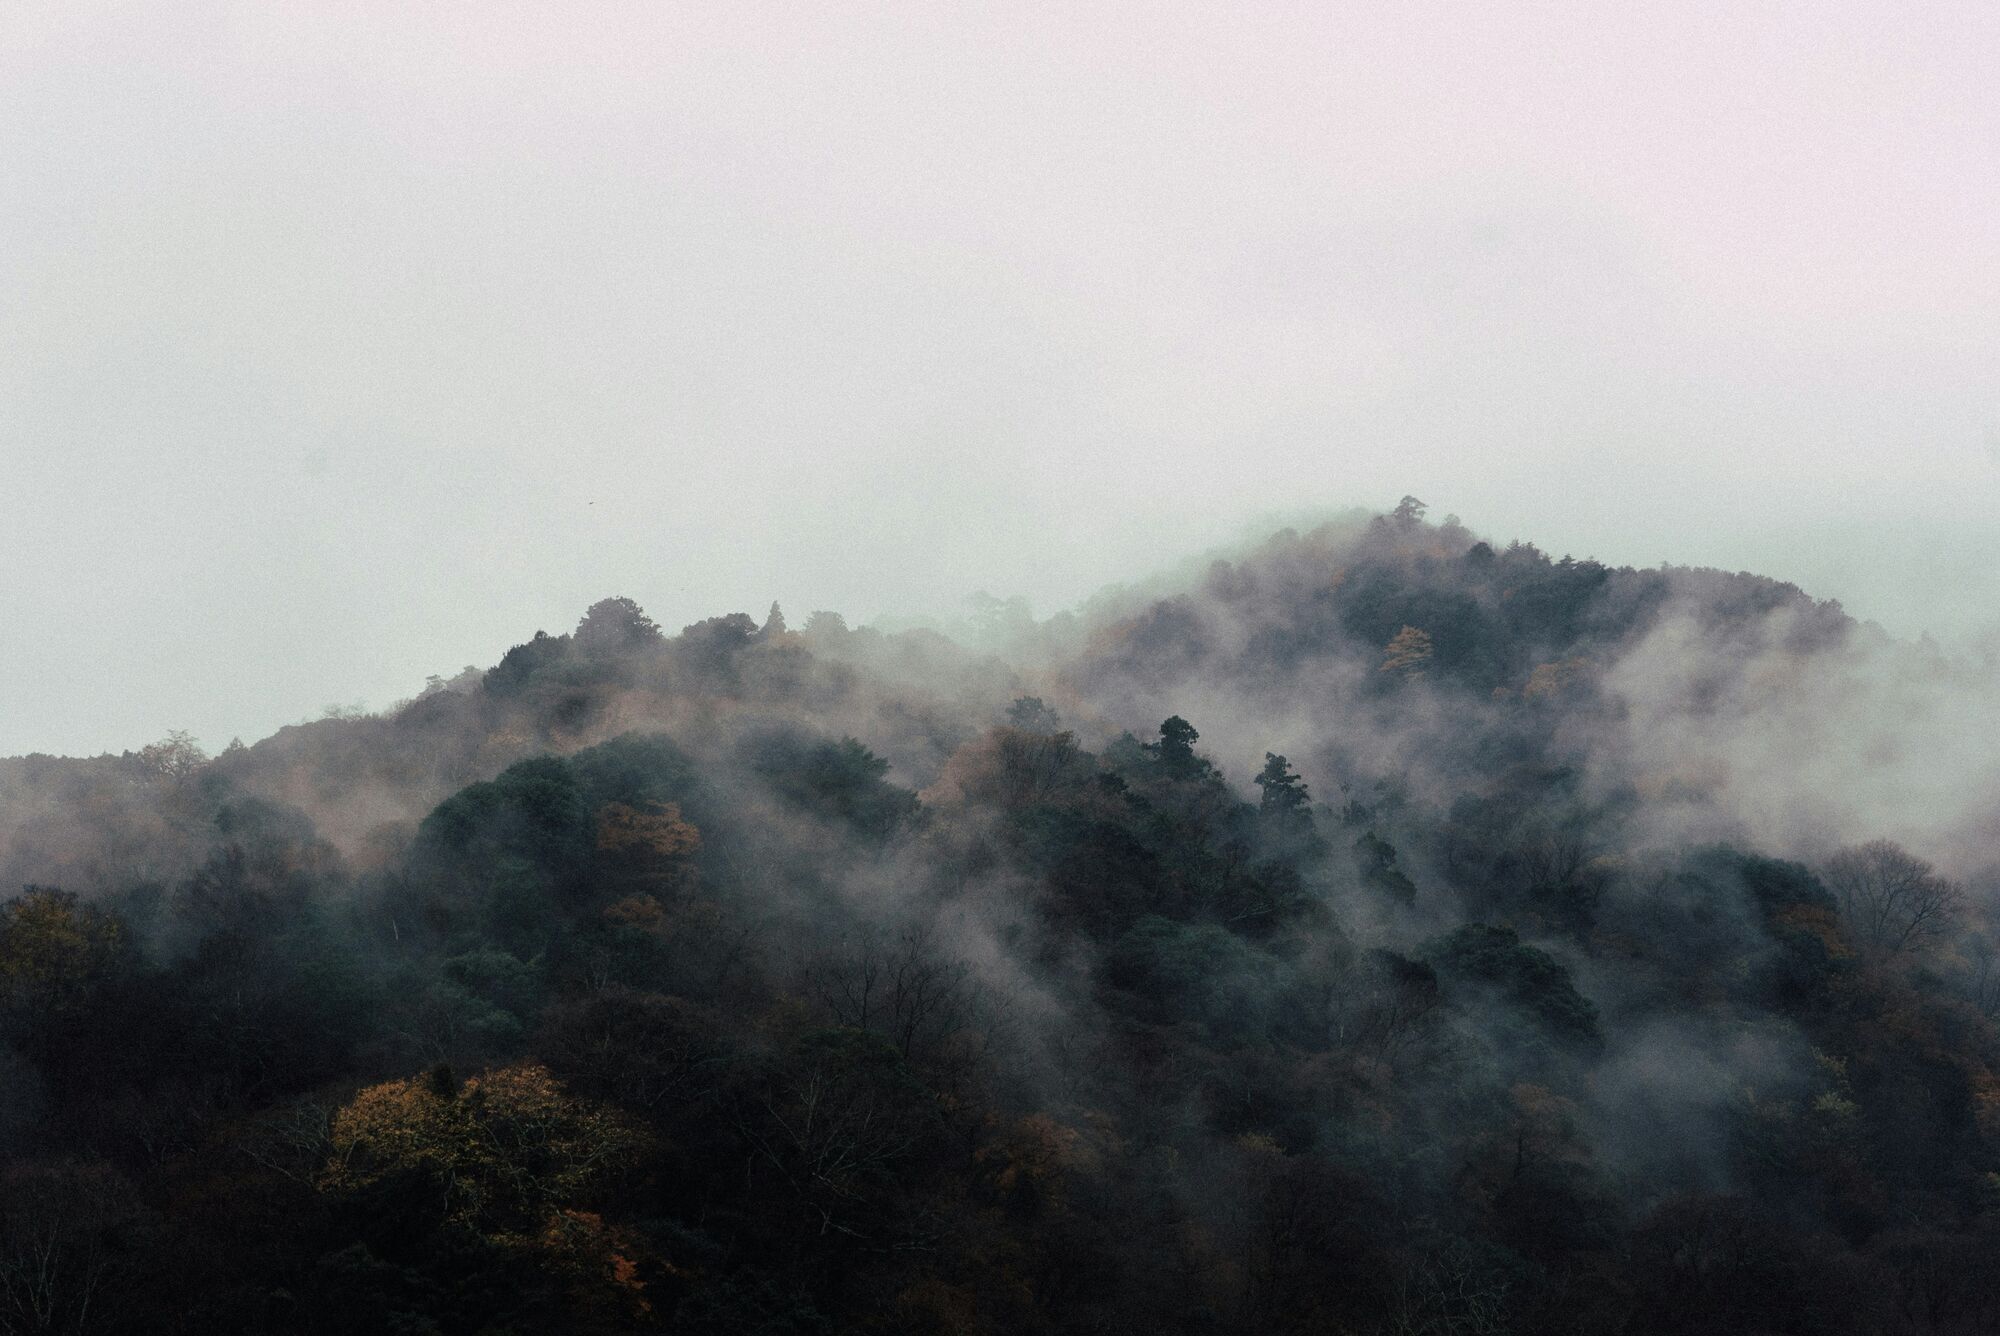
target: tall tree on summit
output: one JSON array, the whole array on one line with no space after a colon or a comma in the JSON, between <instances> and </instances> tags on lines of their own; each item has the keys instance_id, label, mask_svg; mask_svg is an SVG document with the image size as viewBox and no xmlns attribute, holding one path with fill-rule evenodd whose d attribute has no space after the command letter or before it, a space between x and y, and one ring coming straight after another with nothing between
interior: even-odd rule
<instances>
[{"instance_id":1,"label":"tall tree on summit","mask_svg":"<svg viewBox=\"0 0 2000 1336\"><path fill-rule=\"evenodd\" d=\"M1168 717L1160 726L1158 743L1145 744L1146 750L1153 754L1168 775L1175 778L1191 778L1199 772L1201 764L1194 751L1194 745L1200 735L1193 725L1179 715Z\"/></svg>"},{"instance_id":2,"label":"tall tree on summit","mask_svg":"<svg viewBox=\"0 0 2000 1336\"><path fill-rule=\"evenodd\" d=\"M634 600L619 595L596 602L586 611L573 636L573 643L587 652L614 653L660 641L661 633L657 625Z\"/></svg>"}]
</instances>

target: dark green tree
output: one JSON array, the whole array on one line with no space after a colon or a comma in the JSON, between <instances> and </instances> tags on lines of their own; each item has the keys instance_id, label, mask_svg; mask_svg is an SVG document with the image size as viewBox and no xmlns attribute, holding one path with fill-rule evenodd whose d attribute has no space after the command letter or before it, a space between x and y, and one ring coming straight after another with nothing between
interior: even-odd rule
<instances>
[{"instance_id":1,"label":"dark green tree","mask_svg":"<svg viewBox=\"0 0 2000 1336\"><path fill-rule=\"evenodd\" d=\"M1193 725L1179 715L1168 717L1160 726L1158 742L1145 745L1147 752L1155 758L1164 772L1172 778L1193 778L1201 772L1202 765L1193 748L1200 735Z\"/></svg>"},{"instance_id":2,"label":"dark green tree","mask_svg":"<svg viewBox=\"0 0 2000 1336\"><path fill-rule=\"evenodd\" d=\"M1260 811L1267 818L1284 819L1305 815L1309 810L1309 789L1284 756L1267 752L1265 766L1253 781L1261 791Z\"/></svg>"},{"instance_id":3,"label":"dark green tree","mask_svg":"<svg viewBox=\"0 0 2000 1336\"><path fill-rule=\"evenodd\" d=\"M1037 696L1024 696L1016 699L1008 708L1006 715L1009 726L1025 732L1053 734L1061 729L1060 716Z\"/></svg>"},{"instance_id":4,"label":"dark green tree","mask_svg":"<svg viewBox=\"0 0 2000 1336\"><path fill-rule=\"evenodd\" d=\"M1325 853L1325 846L1315 832L1307 785L1282 755L1267 753L1265 766L1253 781L1261 791L1258 820L1267 849L1282 859L1316 859Z\"/></svg>"},{"instance_id":5,"label":"dark green tree","mask_svg":"<svg viewBox=\"0 0 2000 1336\"><path fill-rule=\"evenodd\" d=\"M614 653L660 642L660 629L634 600L619 595L595 602L584 614L572 638L574 645L588 653Z\"/></svg>"},{"instance_id":6,"label":"dark green tree","mask_svg":"<svg viewBox=\"0 0 2000 1336\"><path fill-rule=\"evenodd\" d=\"M1406 902L1414 901L1416 886L1398 866L1398 853L1392 845L1369 829L1353 844L1353 851L1365 883Z\"/></svg>"}]
</instances>

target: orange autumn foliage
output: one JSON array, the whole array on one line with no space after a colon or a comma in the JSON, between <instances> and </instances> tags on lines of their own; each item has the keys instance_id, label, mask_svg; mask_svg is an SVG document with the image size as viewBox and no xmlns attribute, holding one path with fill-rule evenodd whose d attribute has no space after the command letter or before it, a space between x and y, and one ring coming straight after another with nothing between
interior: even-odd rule
<instances>
[{"instance_id":1,"label":"orange autumn foliage","mask_svg":"<svg viewBox=\"0 0 2000 1336\"><path fill-rule=\"evenodd\" d=\"M697 851L701 844L701 834L694 825L684 820L677 803L641 802L635 805L614 802L605 805L598 813L596 847L600 853L645 858L668 859L685 857Z\"/></svg>"},{"instance_id":2,"label":"orange autumn foliage","mask_svg":"<svg viewBox=\"0 0 2000 1336\"><path fill-rule=\"evenodd\" d=\"M530 1230L595 1186L607 1169L628 1161L643 1148L644 1135L611 1109L572 1096L543 1065L524 1061L456 1083L444 1068L427 1076L366 1087L333 1117L330 1135L332 1153L319 1179L323 1190L350 1194L391 1182L429 1183L446 1219L499 1236Z\"/></svg>"}]
</instances>

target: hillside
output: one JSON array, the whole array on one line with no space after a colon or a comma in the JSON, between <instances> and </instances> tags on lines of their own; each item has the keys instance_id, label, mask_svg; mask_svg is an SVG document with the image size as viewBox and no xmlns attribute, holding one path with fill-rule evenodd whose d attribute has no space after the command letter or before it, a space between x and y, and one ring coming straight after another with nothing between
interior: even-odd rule
<instances>
[{"instance_id":1,"label":"hillside","mask_svg":"<svg viewBox=\"0 0 2000 1336\"><path fill-rule=\"evenodd\" d=\"M1485 539L1407 499L1394 513L1295 532L1043 622L999 611L976 639L730 613L667 634L621 597L379 715L325 718L210 757L184 736L115 757L0 760L0 1022L0 1332L747 1332L1960 1333L2000 1326L1999 778L1995 672L1896 641L1785 583L1713 570L1613 568Z\"/></svg>"}]
</instances>

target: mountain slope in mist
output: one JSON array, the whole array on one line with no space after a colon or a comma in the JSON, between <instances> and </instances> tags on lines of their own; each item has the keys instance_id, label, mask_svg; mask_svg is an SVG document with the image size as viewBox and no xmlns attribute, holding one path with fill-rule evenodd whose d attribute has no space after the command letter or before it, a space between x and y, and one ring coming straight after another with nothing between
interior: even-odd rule
<instances>
[{"instance_id":1,"label":"mountain slope in mist","mask_svg":"<svg viewBox=\"0 0 2000 1336\"><path fill-rule=\"evenodd\" d=\"M1786 584L1712 571L1615 569L1489 542L1407 500L1395 513L1278 535L1195 574L1041 622L993 600L966 636L728 614L667 634L621 598L379 716L328 718L210 758L183 736L119 757L0 762L0 949L0 1331L1976 1332L2000 1323L2000 972L1995 971L1994 671L1895 642Z\"/></svg>"}]
</instances>

